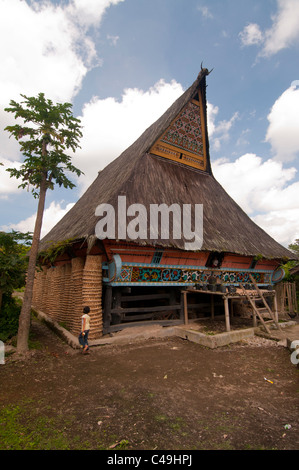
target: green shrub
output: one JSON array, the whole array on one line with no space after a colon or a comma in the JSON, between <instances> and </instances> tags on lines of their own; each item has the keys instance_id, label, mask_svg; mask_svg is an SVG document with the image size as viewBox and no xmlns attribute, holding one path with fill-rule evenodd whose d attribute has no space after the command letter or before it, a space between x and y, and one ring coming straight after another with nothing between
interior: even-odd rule
<instances>
[{"instance_id":1,"label":"green shrub","mask_svg":"<svg viewBox=\"0 0 299 470\"><path fill-rule=\"evenodd\" d=\"M16 299L4 294L2 304L0 315L0 340L5 342L17 334L18 328L19 317L21 309L21 306Z\"/></svg>"}]
</instances>

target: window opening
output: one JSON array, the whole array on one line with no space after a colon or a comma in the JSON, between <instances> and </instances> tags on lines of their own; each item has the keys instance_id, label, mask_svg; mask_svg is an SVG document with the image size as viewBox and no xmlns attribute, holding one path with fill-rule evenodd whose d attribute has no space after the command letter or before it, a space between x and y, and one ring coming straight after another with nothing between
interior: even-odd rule
<instances>
[{"instance_id":1,"label":"window opening","mask_svg":"<svg viewBox=\"0 0 299 470\"><path fill-rule=\"evenodd\" d=\"M159 250L155 250L152 260L152 263L155 264L160 264L163 254L163 251Z\"/></svg>"}]
</instances>

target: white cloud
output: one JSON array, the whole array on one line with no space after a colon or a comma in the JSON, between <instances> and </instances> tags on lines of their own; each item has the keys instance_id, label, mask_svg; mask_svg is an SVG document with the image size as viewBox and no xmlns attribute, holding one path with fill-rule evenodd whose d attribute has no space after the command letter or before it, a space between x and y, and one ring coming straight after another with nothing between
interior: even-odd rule
<instances>
[{"instance_id":1,"label":"white cloud","mask_svg":"<svg viewBox=\"0 0 299 470\"><path fill-rule=\"evenodd\" d=\"M182 86L175 81L167 83L162 79L146 92L137 88L124 90L121 101L111 97L104 99L94 98L84 106L81 121L84 128L81 143L82 149L77 151L73 158L74 165L81 169L86 174L80 177L79 183L83 192L95 178L100 170L117 157L142 134L142 132L164 113L168 108L183 92Z\"/></svg>"},{"instance_id":2,"label":"white cloud","mask_svg":"<svg viewBox=\"0 0 299 470\"><path fill-rule=\"evenodd\" d=\"M299 186L299 181L294 181L296 174L296 168L284 168L281 162L275 161L271 159L263 162L262 158L254 154L245 154L233 162L229 162L223 159L216 160L213 164L213 172L215 177L230 195L256 223L279 242L286 246L293 241L299 234L299 206L298 202Z\"/></svg>"},{"instance_id":3,"label":"white cloud","mask_svg":"<svg viewBox=\"0 0 299 470\"><path fill-rule=\"evenodd\" d=\"M204 18L213 19L213 15L212 14L207 6L203 6L204 5L200 6L197 6L197 9L201 14Z\"/></svg>"},{"instance_id":4,"label":"white cloud","mask_svg":"<svg viewBox=\"0 0 299 470\"><path fill-rule=\"evenodd\" d=\"M242 44L245 46L256 45L260 44L263 40L263 34L260 29L259 25L255 23L251 23L246 26L245 26L243 30L239 35L241 39Z\"/></svg>"},{"instance_id":5,"label":"white cloud","mask_svg":"<svg viewBox=\"0 0 299 470\"><path fill-rule=\"evenodd\" d=\"M255 23L251 23L244 27L243 31L239 34L242 44L246 46L256 45L263 46L258 56L269 57L275 54L281 50L290 47L299 42L299 4L298 0L277 0L277 13L272 18L272 26L264 32L261 31L259 25Z\"/></svg>"},{"instance_id":6,"label":"white cloud","mask_svg":"<svg viewBox=\"0 0 299 470\"><path fill-rule=\"evenodd\" d=\"M258 224L261 227L276 240L286 247L297 239L299 238L299 229L298 225L299 215L299 209L288 209L284 211L272 211L266 214L260 214L254 217L253 218L254 222Z\"/></svg>"},{"instance_id":7,"label":"white cloud","mask_svg":"<svg viewBox=\"0 0 299 470\"><path fill-rule=\"evenodd\" d=\"M270 56L283 49L291 46L299 41L299 4L298 0L278 0L278 11L274 18L272 27L265 32L265 41L262 53L261 55Z\"/></svg>"},{"instance_id":8,"label":"white cloud","mask_svg":"<svg viewBox=\"0 0 299 470\"><path fill-rule=\"evenodd\" d=\"M67 10L47 2L34 2L31 8L25 1L15 0L0 0L0 41L7 46L1 48L0 56L1 64L0 100L1 104L8 104L9 99L17 99L19 93L36 94L43 90L51 99L69 101L79 89L83 78L87 72L87 65L96 54L91 42L82 37L80 30L75 24L71 22L67 14ZM78 53L77 43L82 40L81 49L88 60L84 61Z\"/></svg>"},{"instance_id":9,"label":"white cloud","mask_svg":"<svg viewBox=\"0 0 299 470\"><path fill-rule=\"evenodd\" d=\"M89 28L100 24L102 18L107 8L124 0L70 0L57 5L45 0L32 0L30 4L23 0L0 0L0 61L1 65L0 84L0 109L7 107L11 99L20 100L20 93L35 97L40 92L44 92L47 97L55 101L72 101L73 97L79 92L84 78L90 69L100 64L100 60L97 55L95 43L88 34ZM0 133L0 140L1 156L13 160L18 160L18 145L4 133ZM1 110L0 115L0 128L5 128L11 121L11 115Z\"/></svg>"},{"instance_id":10,"label":"white cloud","mask_svg":"<svg viewBox=\"0 0 299 470\"><path fill-rule=\"evenodd\" d=\"M68 203L63 209L62 204L64 202L58 203L52 202L48 208L44 211L42 228L41 237L45 236L64 215L73 207L74 203ZM33 232L36 218L36 214L33 215L23 220L16 224L11 224L7 226L2 226L1 229L6 231L15 230L25 233L29 231L29 232Z\"/></svg>"},{"instance_id":11,"label":"white cloud","mask_svg":"<svg viewBox=\"0 0 299 470\"><path fill-rule=\"evenodd\" d=\"M6 171L8 167L9 168L15 168L19 169L22 163L18 162L14 162L6 159L0 158L0 161L3 165L0 166L0 199L7 199L9 194L16 193L21 190L17 187L21 182L15 178L10 178L10 174Z\"/></svg>"},{"instance_id":12,"label":"white cloud","mask_svg":"<svg viewBox=\"0 0 299 470\"><path fill-rule=\"evenodd\" d=\"M99 63L94 42L88 34L88 29L93 26L99 26L106 9L125 0L71 0L60 5L55 5L45 0L32 0L30 6L26 1L18 0L0 0L0 33L1 43L7 46L1 48L0 58L2 66L1 75L1 89L6 96L13 96L13 93L20 92L26 93L40 91L41 85L45 93L57 100L70 101L80 88L82 80L90 68Z\"/></svg>"},{"instance_id":13,"label":"white cloud","mask_svg":"<svg viewBox=\"0 0 299 470\"><path fill-rule=\"evenodd\" d=\"M285 168L283 163L292 161L299 153L299 91L296 80L275 102L268 116L269 125L267 131L265 140L272 146L273 157L265 161L260 157L252 153L248 153L231 162L224 159L219 159L213 162L213 172L216 178L233 198L253 220L278 241L286 246L298 238L299 224L299 204L298 200L299 184L296 167ZM208 117L209 133L214 147L220 145L217 132L229 129L229 124L233 119L220 124L216 123L218 108L208 104ZM241 139L248 133L248 129L242 134Z\"/></svg>"},{"instance_id":14,"label":"white cloud","mask_svg":"<svg viewBox=\"0 0 299 470\"><path fill-rule=\"evenodd\" d=\"M75 19L80 23L84 25L89 26L99 25L107 8L113 5L115 5L125 0L72 0L69 5L68 10Z\"/></svg>"},{"instance_id":15,"label":"white cloud","mask_svg":"<svg viewBox=\"0 0 299 470\"><path fill-rule=\"evenodd\" d=\"M210 141L210 145L212 146L215 151L219 151L223 142L227 142L229 139L229 133L234 123L239 117L238 112L235 112L232 117L228 120L223 120L216 123L216 118L219 112L219 108L208 102L207 105L207 115L208 129Z\"/></svg>"},{"instance_id":16,"label":"white cloud","mask_svg":"<svg viewBox=\"0 0 299 470\"><path fill-rule=\"evenodd\" d=\"M266 136L266 141L270 143L272 148L273 153L276 159L287 162L288 161L292 161L299 153L299 115L298 111L299 107L299 90L295 86L291 86L276 100L268 116L269 125Z\"/></svg>"},{"instance_id":17,"label":"white cloud","mask_svg":"<svg viewBox=\"0 0 299 470\"><path fill-rule=\"evenodd\" d=\"M114 46L116 46L119 39L119 36L107 35L107 38L110 44Z\"/></svg>"}]
</instances>

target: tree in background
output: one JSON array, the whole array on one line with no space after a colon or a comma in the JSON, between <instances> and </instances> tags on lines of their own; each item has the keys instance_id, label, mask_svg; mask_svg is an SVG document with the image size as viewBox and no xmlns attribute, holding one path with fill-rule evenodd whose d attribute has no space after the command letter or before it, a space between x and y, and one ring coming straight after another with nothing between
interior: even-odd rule
<instances>
[{"instance_id":1,"label":"tree in background","mask_svg":"<svg viewBox=\"0 0 299 470\"><path fill-rule=\"evenodd\" d=\"M299 259L299 239L297 239L293 242L295 243L290 244L288 247Z\"/></svg>"},{"instance_id":2,"label":"tree in background","mask_svg":"<svg viewBox=\"0 0 299 470\"><path fill-rule=\"evenodd\" d=\"M0 341L6 341L17 334L18 326L18 322L21 308L18 301L11 296L15 289L23 288L25 284L26 274L28 263L28 251L30 248L32 237L29 233L24 234L16 231L9 232L11 233L0 232Z\"/></svg>"},{"instance_id":3,"label":"tree in background","mask_svg":"<svg viewBox=\"0 0 299 470\"><path fill-rule=\"evenodd\" d=\"M27 253L31 244L32 236L28 233L24 234L13 230L11 233L0 232L0 310L1 310L3 294L11 295L14 290L23 287L25 283L26 272L28 264L28 258Z\"/></svg>"},{"instance_id":4,"label":"tree in background","mask_svg":"<svg viewBox=\"0 0 299 470\"><path fill-rule=\"evenodd\" d=\"M11 176L22 180L20 188L30 187L34 197L39 199L34 230L28 265L27 277L22 308L19 320L17 351L22 353L27 351L30 325L30 318L33 288L38 251L47 189L54 189L55 184L68 188L72 188L76 185L67 177L67 173L75 173L78 177L83 173L71 164L71 156L65 153L69 149L75 152L79 145L79 141L82 136L80 120L72 116L72 107L71 103L55 104L50 100L45 98L44 93L39 93L37 97L29 97L21 95L24 100L20 104L11 99L9 108L5 108L5 111L15 114L15 119L20 119L20 123L4 128L20 143L20 149L24 157L24 161L19 170L12 168L7 169Z\"/></svg>"}]
</instances>

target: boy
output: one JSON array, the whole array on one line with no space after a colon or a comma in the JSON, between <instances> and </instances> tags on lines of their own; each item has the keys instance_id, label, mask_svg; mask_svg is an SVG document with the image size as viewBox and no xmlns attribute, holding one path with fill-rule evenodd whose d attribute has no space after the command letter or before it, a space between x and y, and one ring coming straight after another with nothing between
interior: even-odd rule
<instances>
[{"instance_id":1,"label":"boy","mask_svg":"<svg viewBox=\"0 0 299 470\"><path fill-rule=\"evenodd\" d=\"M89 349L88 340L88 336L90 328L90 317L89 315L90 309L87 305L87 307L84 307L83 311L82 320L82 325L81 329L83 340L83 346L84 346L83 350L83 354L88 354Z\"/></svg>"}]
</instances>

